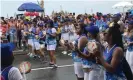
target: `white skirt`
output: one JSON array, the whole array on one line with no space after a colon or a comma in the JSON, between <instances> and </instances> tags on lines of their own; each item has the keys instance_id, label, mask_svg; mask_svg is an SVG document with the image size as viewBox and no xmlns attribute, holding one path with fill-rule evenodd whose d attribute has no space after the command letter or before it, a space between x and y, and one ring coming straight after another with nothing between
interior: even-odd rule
<instances>
[{"instance_id":1,"label":"white skirt","mask_svg":"<svg viewBox=\"0 0 133 80\"><path fill-rule=\"evenodd\" d=\"M31 45L31 47L33 43L33 39L28 39L28 45Z\"/></svg>"},{"instance_id":2,"label":"white skirt","mask_svg":"<svg viewBox=\"0 0 133 80\"><path fill-rule=\"evenodd\" d=\"M84 76L84 74L82 64L81 62L74 62L74 71L78 78L83 78Z\"/></svg>"},{"instance_id":3,"label":"white skirt","mask_svg":"<svg viewBox=\"0 0 133 80\"><path fill-rule=\"evenodd\" d=\"M56 48L56 44L52 45L47 45L47 50L55 50Z\"/></svg>"}]
</instances>

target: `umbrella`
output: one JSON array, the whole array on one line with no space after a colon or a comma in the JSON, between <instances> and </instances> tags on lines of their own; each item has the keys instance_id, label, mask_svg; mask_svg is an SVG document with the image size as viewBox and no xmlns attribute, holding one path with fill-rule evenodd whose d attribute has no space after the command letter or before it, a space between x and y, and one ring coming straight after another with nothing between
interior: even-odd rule
<instances>
[{"instance_id":1,"label":"umbrella","mask_svg":"<svg viewBox=\"0 0 133 80\"><path fill-rule=\"evenodd\" d=\"M111 7L114 8L118 8L123 7L124 8L128 7L132 7L133 5L132 3L123 1L124 2L120 2L116 4L113 6Z\"/></svg>"},{"instance_id":2,"label":"umbrella","mask_svg":"<svg viewBox=\"0 0 133 80\"><path fill-rule=\"evenodd\" d=\"M23 3L18 9L18 11L22 11L35 12L33 11L39 12L43 12L44 10L37 4L30 2L26 3Z\"/></svg>"}]
</instances>

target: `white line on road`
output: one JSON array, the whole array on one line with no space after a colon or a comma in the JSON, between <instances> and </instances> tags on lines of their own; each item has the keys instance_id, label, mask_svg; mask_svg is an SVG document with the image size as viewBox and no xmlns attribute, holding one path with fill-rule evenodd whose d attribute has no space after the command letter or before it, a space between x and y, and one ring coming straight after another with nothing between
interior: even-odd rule
<instances>
[{"instance_id":1,"label":"white line on road","mask_svg":"<svg viewBox=\"0 0 133 80\"><path fill-rule=\"evenodd\" d=\"M12 51L15 52L23 52L23 50L15 50L17 51Z\"/></svg>"},{"instance_id":2,"label":"white line on road","mask_svg":"<svg viewBox=\"0 0 133 80\"><path fill-rule=\"evenodd\" d=\"M40 68L30 69L33 71L40 70L44 69L42 70L48 69L52 69L54 67L43 67L45 68ZM58 66L58 68L70 67L74 65L72 64L70 65L66 65Z\"/></svg>"}]
</instances>

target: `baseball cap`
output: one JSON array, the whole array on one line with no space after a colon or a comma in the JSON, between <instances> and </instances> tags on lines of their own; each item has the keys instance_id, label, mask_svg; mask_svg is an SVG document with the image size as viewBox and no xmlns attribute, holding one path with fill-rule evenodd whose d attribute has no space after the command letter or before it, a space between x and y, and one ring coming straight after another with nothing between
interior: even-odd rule
<instances>
[{"instance_id":1,"label":"baseball cap","mask_svg":"<svg viewBox=\"0 0 133 80\"><path fill-rule=\"evenodd\" d=\"M96 26L93 25L89 27L85 27L85 30L89 32L91 34L98 34L99 32L99 28Z\"/></svg>"},{"instance_id":2,"label":"baseball cap","mask_svg":"<svg viewBox=\"0 0 133 80\"><path fill-rule=\"evenodd\" d=\"M2 58L6 58L12 56L13 55L12 51L14 50L15 46L13 43L1 43L0 48L1 46L1 56Z\"/></svg>"},{"instance_id":3,"label":"baseball cap","mask_svg":"<svg viewBox=\"0 0 133 80\"><path fill-rule=\"evenodd\" d=\"M130 20L132 21L128 21L130 22L127 24L132 25L133 25L133 20Z\"/></svg>"}]
</instances>

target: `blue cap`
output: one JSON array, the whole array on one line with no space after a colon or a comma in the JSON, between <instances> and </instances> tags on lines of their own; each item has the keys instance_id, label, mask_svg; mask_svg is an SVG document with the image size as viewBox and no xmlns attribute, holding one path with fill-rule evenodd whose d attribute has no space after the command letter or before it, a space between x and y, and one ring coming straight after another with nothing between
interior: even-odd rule
<instances>
[{"instance_id":1,"label":"blue cap","mask_svg":"<svg viewBox=\"0 0 133 80\"><path fill-rule=\"evenodd\" d=\"M133 16L133 15L130 14L128 17L128 18L132 18Z\"/></svg>"},{"instance_id":2,"label":"blue cap","mask_svg":"<svg viewBox=\"0 0 133 80\"><path fill-rule=\"evenodd\" d=\"M121 17L121 14L119 13L116 14L118 15L116 16Z\"/></svg>"},{"instance_id":3,"label":"blue cap","mask_svg":"<svg viewBox=\"0 0 133 80\"><path fill-rule=\"evenodd\" d=\"M1 47L0 45L1 49L1 56L2 58L6 58L12 56L13 55L12 51L13 51L15 47L13 43L1 43Z\"/></svg>"},{"instance_id":4,"label":"blue cap","mask_svg":"<svg viewBox=\"0 0 133 80\"><path fill-rule=\"evenodd\" d=\"M117 18L122 16L121 15L120 13L116 13L118 14L114 14L113 17Z\"/></svg>"},{"instance_id":5,"label":"blue cap","mask_svg":"<svg viewBox=\"0 0 133 80\"><path fill-rule=\"evenodd\" d=\"M24 23L25 25L29 23L25 21Z\"/></svg>"},{"instance_id":6,"label":"blue cap","mask_svg":"<svg viewBox=\"0 0 133 80\"><path fill-rule=\"evenodd\" d=\"M43 23L40 23L39 26L42 27L43 27Z\"/></svg>"},{"instance_id":7,"label":"blue cap","mask_svg":"<svg viewBox=\"0 0 133 80\"><path fill-rule=\"evenodd\" d=\"M107 15L103 15L103 18L107 18Z\"/></svg>"},{"instance_id":8,"label":"blue cap","mask_svg":"<svg viewBox=\"0 0 133 80\"><path fill-rule=\"evenodd\" d=\"M33 23L29 21L28 24L32 24Z\"/></svg>"},{"instance_id":9,"label":"blue cap","mask_svg":"<svg viewBox=\"0 0 133 80\"><path fill-rule=\"evenodd\" d=\"M94 26L86 27L85 26L85 30L89 32L91 34L98 34L99 32L99 28L98 27L93 25Z\"/></svg>"},{"instance_id":10,"label":"blue cap","mask_svg":"<svg viewBox=\"0 0 133 80\"><path fill-rule=\"evenodd\" d=\"M129 25L133 25L133 20L131 20L130 22L129 20Z\"/></svg>"}]
</instances>

